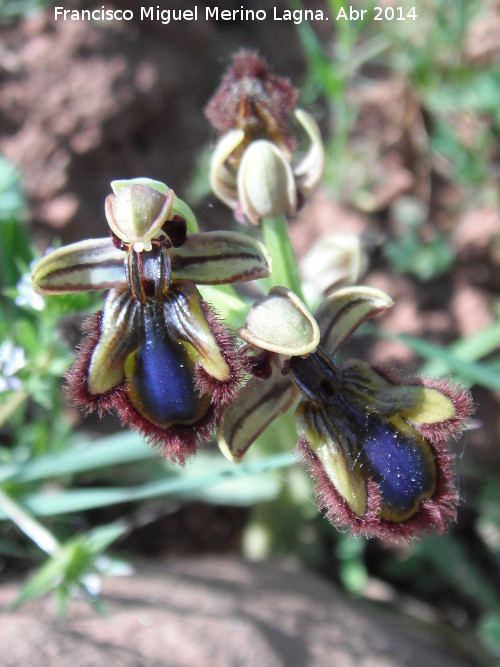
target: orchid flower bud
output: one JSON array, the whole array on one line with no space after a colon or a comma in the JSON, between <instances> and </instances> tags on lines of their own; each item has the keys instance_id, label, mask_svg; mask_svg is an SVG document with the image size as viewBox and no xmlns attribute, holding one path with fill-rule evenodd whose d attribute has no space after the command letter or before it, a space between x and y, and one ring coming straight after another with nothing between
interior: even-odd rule
<instances>
[{"instance_id":1,"label":"orchid flower bud","mask_svg":"<svg viewBox=\"0 0 500 667\"><path fill-rule=\"evenodd\" d=\"M325 153L318 126L309 114L299 109L294 110L297 93L287 81L273 75L265 62L254 53L243 51L236 56L220 87L206 108L206 113L213 126L221 135L212 155L210 170L210 185L219 199L254 224L258 224L261 219L281 215L294 215L300 202L311 194L317 186L323 174L325 165ZM309 143L305 155L298 160L293 152L299 142L290 129L294 118L305 132Z\"/></svg>"},{"instance_id":2,"label":"orchid flower bud","mask_svg":"<svg viewBox=\"0 0 500 667\"><path fill-rule=\"evenodd\" d=\"M313 301L318 301L334 289L355 284L366 270L367 258L362 242L357 235L346 233L334 233L322 237L312 245L303 257L300 263L300 273L304 282L304 289Z\"/></svg>"},{"instance_id":3,"label":"orchid flower bud","mask_svg":"<svg viewBox=\"0 0 500 667\"><path fill-rule=\"evenodd\" d=\"M291 167L281 150L271 142L264 140L259 140L250 144L243 154L238 171L237 183L240 207L243 213L252 223L257 224L261 219L281 215L295 215L297 202L295 182Z\"/></svg>"}]
</instances>

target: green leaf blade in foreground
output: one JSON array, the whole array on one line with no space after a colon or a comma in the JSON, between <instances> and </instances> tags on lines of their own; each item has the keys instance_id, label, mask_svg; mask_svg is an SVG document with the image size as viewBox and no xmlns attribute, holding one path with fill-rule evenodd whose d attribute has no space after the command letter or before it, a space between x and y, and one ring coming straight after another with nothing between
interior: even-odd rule
<instances>
[{"instance_id":1,"label":"green leaf blade in foreground","mask_svg":"<svg viewBox=\"0 0 500 667\"><path fill-rule=\"evenodd\" d=\"M296 460L292 453L285 453L259 460L252 463L235 466L217 456L218 463L210 468L208 459L215 459L210 455L198 455L195 463L190 466L174 475L167 475L165 479L157 480L133 487L125 487L93 488L66 490L56 493L37 493L17 499L30 513L39 516L52 516L87 510L95 508L174 495L178 497L204 499L210 502L219 502L245 505L272 498L279 491L279 486L266 478L265 473L293 465ZM253 485L239 488L249 476L258 476L260 480L255 479ZM0 511L0 521L8 518L6 514ZM234 483L233 488L228 490L227 486Z\"/></svg>"},{"instance_id":2,"label":"green leaf blade in foreground","mask_svg":"<svg viewBox=\"0 0 500 667\"><path fill-rule=\"evenodd\" d=\"M63 451L47 454L23 463L15 464L7 464L0 466L0 483L8 482L28 482L84 472L121 464L130 463L160 457L157 451L147 446L136 433L126 432L98 439L91 444L77 444Z\"/></svg>"},{"instance_id":3,"label":"green leaf blade in foreground","mask_svg":"<svg viewBox=\"0 0 500 667\"><path fill-rule=\"evenodd\" d=\"M95 558L101 554L114 542L126 532L127 528L126 522L117 522L97 527L83 534L70 539L64 544L59 547L55 554L45 561L24 586L17 597L9 607L15 609L26 602L54 591L59 592L59 600L62 604L60 610L64 616L65 606L68 602L71 588L81 588L84 584L86 575L96 572Z\"/></svg>"}]
</instances>

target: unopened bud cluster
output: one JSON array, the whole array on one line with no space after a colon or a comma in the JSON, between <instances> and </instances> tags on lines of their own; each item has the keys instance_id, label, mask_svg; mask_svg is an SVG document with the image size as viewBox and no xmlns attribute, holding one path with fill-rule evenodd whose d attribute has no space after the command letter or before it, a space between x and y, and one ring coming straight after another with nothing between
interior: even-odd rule
<instances>
[{"instance_id":1,"label":"unopened bud cluster","mask_svg":"<svg viewBox=\"0 0 500 667\"><path fill-rule=\"evenodd\" d=\"M294 109L297 94L288 82L271 74L265 63L252 54L244 51L235 57L234 64L207 108L207 114L215 128L223 131L213 152L210 169L210 183L213 191L224 203L236 211L238 218L257 224L264 218L283 215L294 216L300 203L316 188L323 174L325 159L324 150L319 130L314 120L306 111ZM306 155L295 161L294 149L299 139L291 134L289 129L294 120L301 129L308 142ZM240 104L234 106L233 99L240 99Z\"/></svg>"}]
</instances>

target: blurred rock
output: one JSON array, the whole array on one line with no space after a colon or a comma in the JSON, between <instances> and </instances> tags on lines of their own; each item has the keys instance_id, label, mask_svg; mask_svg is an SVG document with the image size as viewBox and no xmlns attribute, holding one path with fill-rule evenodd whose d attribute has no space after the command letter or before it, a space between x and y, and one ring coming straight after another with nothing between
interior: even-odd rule
<instances>
[{"instance_id":1,"label":"blurred rock","mask_svg":"<svg viewBox=\"0 0 500 667\"><path fill-rule=\"evenodd\" d=\"M202 667L206 666L319 667L464 667L469 663L425 634L419 622L412 623L348 599L327 582L289 562L249 564L233 558L212 557L141 562L134 576L104 581L103 591L107 614L99 617L82 600L72 603L65 623L57 619L51 600L35 601L2 618L2 664L6 666L55 667L108 667L113 664L122 667ZM16 586L0 588L0 603L7 604L15 596Z\"/></svg>"}]
</instances>

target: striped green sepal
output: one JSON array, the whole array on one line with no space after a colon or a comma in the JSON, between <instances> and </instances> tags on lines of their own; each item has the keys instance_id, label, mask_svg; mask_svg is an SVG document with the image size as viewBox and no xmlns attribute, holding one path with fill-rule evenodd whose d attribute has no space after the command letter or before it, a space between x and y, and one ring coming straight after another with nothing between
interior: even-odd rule
<instances>
[{"instance_id":1,"label":"striped green sepal","mask_svg":"<svg viewBox=\"0 0 500 667\"><path fill-rule=\"evenodd\" d=\"M271 270L271 259L267 250L260 242L236 232L210 232L189 234L185 243L181 247L169 249L169 255L173 280L185 280L200 284L214 284L237 283L267 277Z\"/></svg>"},{"instance_id":2,"label":"striped green sepal","mask_svg":"<svg viewBox=\"0 0 500 667\"><path fill-rule=\"evenodd\" d=\"M90 239L65 246L48 254L37 262L32 273L32 280L35 291L40 294L44 295L70 293L91 290L98 290L109 289L126 282L124 263L126 253L116 248L110 237L100 239Z\"/></svg>"},{"instance_id":3,"label":"striped green sepal","mask_svg":"<svg viewBox=\"0 0 500 667\"><path fill-rule=\"evenodd\" d=\"M238 395L237 400L226 408L222 422L218 430L218 444L221 451L228 460L238 463L250 446L265 429L281 414L291 407L297 398L298 392L290 381L289 377L282 374L279 365L273 365L272 375L264 380L255 378L248 383Z\"/></svg>"},{"instance_id":4,"label":"striped green sepal","mask_svg":"<svg viewBox=\"0 0 500 667\"><path fill-rule=\"evenodd\" d=\"M341 344L365 321L372 316L393 306L393 300L383 291L375 288L361 286L359 287L350 287L337 290L322 303L315 314L321 333L321 345L329 354L333 355Z\"/></svg>"}]
</instances>

